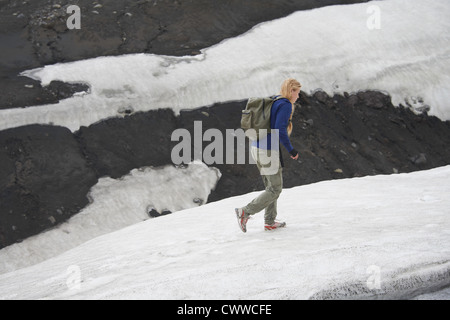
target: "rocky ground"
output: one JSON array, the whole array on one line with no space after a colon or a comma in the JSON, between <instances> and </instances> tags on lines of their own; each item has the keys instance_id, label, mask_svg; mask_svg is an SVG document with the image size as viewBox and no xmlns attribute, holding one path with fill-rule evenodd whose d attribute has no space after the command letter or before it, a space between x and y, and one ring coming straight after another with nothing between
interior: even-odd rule
<instances>
[{"instance_id":1,"label":"rocky ground","mask_svg":"<svg viewBox=\"0 0 450 320\"><path fill-rule=\"evenodd\" d=\"M0 104L2 108L21 107L55 102L85 89L84 85L55 82L43 89L38 82L17 75L22 71L47 64L93 57L138 52L179 55L192 54L225 38L240 34L259 22L283 16L295 10L337 3L348 3L361 1L248 1L195 1L69 1L80 6L82 14L81 30L67 30L65 8L69 5L59 1L0 1L0 55L0 83L2 90ZM34 125L0 131L0 248L6 246L59 224L78 212L89 203L87 192L103 176L119 178L134 168L171 164L171 151L176 143L171 141L171 134L177 128L186 128L192 132L194 121L200 120L204 131L210 128L217 128L225 134L225 129L238 129L241 109L245 107L245 101L235 101L182 112L178 117L170 110L159 110L142 113L131 113L122 118L114 118L85 127L74 133L63 127ZM294 118L293 146L300 152L300 159L293 162L285 152L284 187L290 187L330 179L356 177L366 175L410 172L450 164L450 123L423 114L418 116L405 108L392 106L389 95L373 91L362 91L358 93L330 96L320 90L310 96L302 92ZM209 202L263 188L262 182L255 165L234 165L218 164L223 176L209 198Z\"/></svg>"}]
</instances>

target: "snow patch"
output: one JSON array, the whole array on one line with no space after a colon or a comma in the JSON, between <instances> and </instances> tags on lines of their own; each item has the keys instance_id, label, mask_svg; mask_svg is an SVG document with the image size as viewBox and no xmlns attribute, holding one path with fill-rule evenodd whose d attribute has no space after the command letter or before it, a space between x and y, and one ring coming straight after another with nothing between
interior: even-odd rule
<instances>
[{"instance_id":1,"label":"snow patch","mask_svg":"<svg viewBox=\"0 0 450 320\"><path fill-rule=\"evenodd\" d=\"M249 221L247 234L241 233L233 209L251 201L259 192L239 196L177 212L160 218L147 220L91 240L58 256L33 266L0 275L0 299L268 299L391 299L428 298L430 293L450 286L450 166L407 174L385 175L329 181L283 190L278 202L279 219L287 221L287 228L271 232L263 231L263 214L259 213ZM116 216L133 210L132 202L128 201L129 209L117 208L109 214ZM42 235L41 245L55 245L53 240ZM126 181L122 181L122 191L135 190ZM441 201L422 201L425 194ZM20 259L29 259L25 253ZM445 289L438 294L445 295Z\"/></svg>"},{"instance_id":2,"label":"snow patch","mask_svg":"<svg viewBox=\"0 0 450 320\"><path fill-rule=\"evenodd\" d=\"M145 220L150 219L148 208L153 208L160 212L167 210L174 212L189 208L197 207L206 202L210 193L215 187L221 175L220 171L215 168L210 168L197 160L185 167L166 166L157 168L147 167L132 170L129 174L119 179L114 179L107 177L101 178L97 184L93 186L89 194L92 203L66 222L51 230L29 238L0 250L0 273L14 270L46 260L83 243L100 235L109 233Z\"/></svg>"}]
</instances>

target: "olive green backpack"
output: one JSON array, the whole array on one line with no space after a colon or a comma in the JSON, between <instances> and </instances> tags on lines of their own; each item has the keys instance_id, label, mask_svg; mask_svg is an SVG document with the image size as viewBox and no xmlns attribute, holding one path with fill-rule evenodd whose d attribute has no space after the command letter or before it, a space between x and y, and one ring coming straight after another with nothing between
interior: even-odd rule
<instances>
[{"instance_id":1,"label":"olive green backpack","mask_svg":"<svg viewBox=\"0 0 450 320\"><path fill-rule=\"evenodd\" d=\"M281 96L270 96L272 97L256 98L250 98L247 103L245 110L242 110L241 123L241 128L244 129L246 135L249 139L254 140L258 140L265 137L271 131L270 123L271 109L274 102L282 98Z\"/></svg>"}]
</instances>

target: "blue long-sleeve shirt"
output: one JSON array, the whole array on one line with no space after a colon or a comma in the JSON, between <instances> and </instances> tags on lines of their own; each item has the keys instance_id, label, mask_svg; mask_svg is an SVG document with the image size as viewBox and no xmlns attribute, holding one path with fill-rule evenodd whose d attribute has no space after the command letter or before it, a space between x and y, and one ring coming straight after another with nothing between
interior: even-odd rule
<instances>
[{"instance_id":1,"label":"blue long-sleeve shirt","mask_svg":"<svg viewBox=\"0 0 450 320\"><path fill-rule=\"evenodd\" d=\"M272 133L270 133L264 138L258 141L253 141L252 145L262 149L271 150L279 151L279 141L284 146L290 154L294 149L290 141L288 134L287 129L292 112L292 105L290 101L286 98L282 98L274 102L271 109L271 129L278 129L278 132ZM276 141L275 145L271 144ZM278 140L277 138L277 134L278 133Z\"/></svg>"}]
</instances>

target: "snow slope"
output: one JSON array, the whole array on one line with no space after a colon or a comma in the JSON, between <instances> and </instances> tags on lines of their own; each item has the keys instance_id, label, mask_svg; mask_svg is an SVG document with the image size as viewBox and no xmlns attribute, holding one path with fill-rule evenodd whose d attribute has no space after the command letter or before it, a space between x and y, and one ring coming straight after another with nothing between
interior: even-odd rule
<instances>
[{"instance_id":1,"label":"snow slope","mask_svg":"<svg viewBox=\"0 0 450 320\"><path fill-rule=\"evenodd\" d=\"M203 162L195 161L184 168L179 168L169 165L162 167L146 167L132 170L129 174L119 179L104 177L91 189L89 193L92 203L66 222L45 232L9 246L0 250L0 274L40 262L57 255L100 235L105 234L142 221L149 218L148 212L153 209L160 213L165 210L173 212L198 206L206 202L211 191L216 185L221 175L218 169L207 167Z\"/></svg>"},{"instance_id":2,"label":"snow slope","mask_svg":"<svg viewBox=\"0 0 450 320\"><path fill-rule=\"evenodd\" d=\"M30 267L0 275L0 299L278 299L411 298L421 294L421 298L429 297L427 293L450 286L450 166L407 174L385 175L323 182L284 190L279 200L279 218L287 220L287 229L270 232L263 232L263 213L259 214L249 221L247 234L241 233L232 209L244 205L259 193L252 193L181 211L155 219L151 219L96 238L60 255Z\"/></svg>"},{"instance_id":3,"label":"snow slope","mask_svg":"<svg viewBox=\"0 0 450 320\"><path fill-rule=\"evenodd\" d=\"M139 111L161 108L173 108L177 113L181 109L194 108L224 101L245 99L249 97L275 94L284 78L295 77L303 84L303 91L308 92L321 88L331 94L371 89L385 91L392 95L394 105L408 104L418 108L426 106L432 107L430 113L444 120L450 120L450 25L450 2L446 0L388 0L350 5L332 6L306 11L300 11L284 18L260 24L241 36L225 40L219 44L205 49L197 56L174 57L149 54L137 54L114 57L103 57L70 63L58 64L24 72L23 75L40 80L44 86L55 80L70 82L83 82L90 85L90 93L64 100L57 104L28 108L0 110L0 130L33 123L51 123L67 127L73 131L108 117L120 116L120 110L127 108Z\"/></svg>"}]
</instances>

